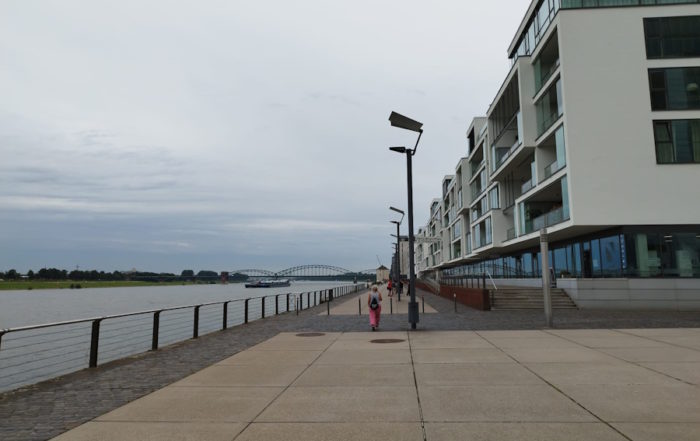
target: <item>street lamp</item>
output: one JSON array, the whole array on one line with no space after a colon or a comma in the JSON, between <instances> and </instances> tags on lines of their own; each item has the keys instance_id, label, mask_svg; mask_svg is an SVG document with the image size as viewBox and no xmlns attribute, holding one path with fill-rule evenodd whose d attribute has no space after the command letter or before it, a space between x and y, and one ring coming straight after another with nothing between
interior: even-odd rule
<instances>
[{"instance_id":1,"label":"street lamp","mask_svg":"<svg viewBox=\"0 0 700 441\"><path fill-rule=\"evenodd\" d=\"M401 287L401 270L400 247L400 226L405 215L404 211L394 207L390 205L389 209L400 214L401 214L401 218L398 222L393 220L389 222L396 224L397 231L396 235L397 241L396 247L397 251L397 258L398 276L394 283L397 283L398 300L400 303L402 290Z\"/></svg>"},{"instance_id":2,"label":"street lamp","mask_svg":"<svg viewBox=\"0 0 700 441\"><path fill-rule=\"evenodd\" d=\"M392 111L390 115L389 120L392 126L419 133L415 146L412 150L405 147L390 147L390 151L406 154L407 164L408 211L409 247L409 287L410 301L408 307L408 318L412 329L416 329L416 326L419 320L419 313L418 304L415 299L415 276L414 253L413 212L412 170L412 156L415 155L417 148L423 132L422 125L424 124Z\"/></svg>"}]
</instances>

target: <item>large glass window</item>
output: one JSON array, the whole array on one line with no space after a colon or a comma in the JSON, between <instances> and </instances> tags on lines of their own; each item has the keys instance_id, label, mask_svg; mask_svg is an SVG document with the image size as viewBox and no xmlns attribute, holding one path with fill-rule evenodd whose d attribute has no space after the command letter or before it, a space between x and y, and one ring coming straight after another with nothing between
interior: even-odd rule
<instances>
[{"instance_id":1,"label":"large glass window","mask_svg":"<svg viewBox=\"0 0 700 441\"><path fill-rule=\"evenodd\" d=\"M682 163L700 163L700 119L698 120L684 120L654 121L654 134L655 138L657 163L661 164Z\"/></svg>"},{"instance_id":2,"label":"large glass window","mask_svg":"<svg viewBox=\"0 0 700 441\"><path fill-rule=\"evenodd\" d=\"M563 113L563 107L561 87L561 79L558 79L554 85L549 88L535 105L538 125L538 136L544 133Z\"/></svg>"},{"instance_id":3,"label":"large glass window","mask_svg":"<svg viewBox=\"0 0 700 441\"><path fill-rule=\"evenodd\" d=\"M600 248L602 260L601 268L604 277L619 277L621 274L621 263L620 244L619 235L612 236L600 239Z\"/></svg>"},{"instance_id":4,"label":"large glass window","mask_svg":"<svg viewBox=\"0 0 700 441\"><path fill-rule=\"evenodd\" d=\"M492 188L489 192L490 205L491 209L495 209L500 208L499 199L499 195L498 186Z\"/></svg>"},{"instance_id":5,"label":"large glass window","mask_svg":"<svg viewBox=\"0 0 700 441\"><path fill-rule=\"evenodd\" d=\"M684 67L684 68L650 69L649 74L651 100L652 110L675 110L700 109L700 67Z\"/></svg>"},{"instance_id":6,"label":"large glass window","mask_svg":"<svg viewBox=\"0 0 700 441\"><path fill-rule=\"evenodd\" d=\"M683 16L679 17L670 17L644 18L644 26L646 42L647 58L665 58L696 57L700 56L700 16ZM675 3L698 3L695 1L685 1L687 2L676 1Z\"/></svg>"}]
</instances>

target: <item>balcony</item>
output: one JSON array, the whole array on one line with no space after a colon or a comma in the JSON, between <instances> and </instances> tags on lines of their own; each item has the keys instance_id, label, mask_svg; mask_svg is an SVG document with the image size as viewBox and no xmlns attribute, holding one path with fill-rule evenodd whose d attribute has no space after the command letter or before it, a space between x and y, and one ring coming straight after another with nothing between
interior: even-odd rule
<instances>
[{"instance_id":1,"label":"balcony","mask_svg":"<svg viewBox=\"0 0 700 441\"><path fill-rule=\"evenodd\" d=\"M564 217L564 209L565 208L561 207L557 209L544 214L533 219L525 222L525 234L540 230L543 228L558 224L569 219Z\"/></svg>"},{"instance_id":2,"label":"balcony","mask_svg":"<svg viewBox=\"0 0 700 441\"><path fill-rule=\"evenodd\" d=\"M542 96L535 105L537 118L537 135L538 137L545 133L563 114L563 106L561 90L561 79L558 79L555 84L551 85L547 91Z\"/></svg>"},{"instance_id":3,"label":"balcony","mask_svg":"<svg viewBox=\"0 0 700 441\"><path fill-rule=\"evenodd\" d=\"M566 166L566 163L563 161L555 160L555 161L548 165L544 170L544 176L543 181L547 179Z\"/></svg>"},{"instance_id":4,"label":"balcony","mask_svg":"<svg viewBox=\"0 0 700 441\"><path fill-rule=\"evenodd\" d=\"M508 229L506 235L506 240L512 240L516 238L516 232L515 228L510 228L512 229Z\"/></svg>"},{"instance_id":5,"label":"balcony","mask_svg":"<svg viewBox=\"0 0 700 441\"><path fill-rule=\"evenodd\" d=\"M535 184L534 179L530 178L528 181L524 182L521 186L521 194L525 194L526 193L535 186Z\"/></svg>"}]
</instances>

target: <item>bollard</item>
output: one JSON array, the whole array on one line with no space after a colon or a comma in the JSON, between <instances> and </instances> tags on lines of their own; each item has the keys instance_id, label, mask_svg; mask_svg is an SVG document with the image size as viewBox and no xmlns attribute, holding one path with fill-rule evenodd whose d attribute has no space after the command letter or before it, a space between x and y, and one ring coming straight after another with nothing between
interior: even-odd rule
<instances>
[{"instance_id":1,"label":"bollard","mask_svg":"<svg viewBox=\"0 0 700 441\"><path fill-rule=\"evenodd\" d=\"M199 305L194 307L194 315L193 334L193 338L196 339L198 338L199 320L199 310L201 306L202 305Z\"/></svg>"},{"instance_id":2,"label":"bollard","mask_svg":"<svg viewBox=\"0 0 700 441\"><path fill-rule=\"evenodd\" d=\"M244 304L244 323L248 324L249 312L249 300L251 299L245 299Z\"/></svg>"},{"instance_id":3,"label":"bollard","mask_svg":"<svg viewBox=\"0 0 700 441\"><path fill-rule=\"evenodd\" d=\"M362 316L361 315L361 297L358 297L358 315Z\"/></svg>"},{"instance_id":4,"label":"bollard","mask_svg":"<svg viewBox=\"0 0 700 441\"><path fill-rule=\"evenodd\" d=\"M330 302L326 302L327 308L327 315L330 315Z\"/></svg>"},{"instance_id":5,"label":"bollard","mask_svg":"<svg viewBox=\"0 0 700 441\"><path fill-rule=\"evenodd\" d=\"M457 305L456 294L453 293L454 303L454 312L457 312Z\"/></svg>"},{"instance_id":6,"label":"bollard","mask_svg":"<svg viewBox=\"0 0 700 441\"><path fill-rule=\"evenodd\" d=\"M265 298L263 295L261 302L261 318L265 318Z\"/></svg>"},{"instance_id":7,"label":"bollard","mask_svg":"<svg viewBox=\"0 0 700 441\"><path fill-rule=\"evenodd\" d=\"M425 302L424 295L420 296L422 297L422 312L425 313Z\"/></svg>"},{"instance_id":8,"label":"bollard","mask_svg":"<svg viewBox=\"0 0 700 441\"><path fill-rule=\"evenodd\" d=\"M159 337L159 319L161 311L156 311L154 314L153 320L152 343L152 350L154 351L158 349Z\"/></svg>"},{"instance_id":9,"label":"bollard","mask_svg":"<svg viewBox=\"0 0 700 441\"><path fill-rule=\"evenodd\" d=\"M289 292L286 296L286 312L289 312L289 306L290 302L289 301L290 294Z\"/></svg>"},{"instance_id":10,"label":"bollard","mask_svg":"<svg viewBox=\"0 0 700 441\"><path fill-rule=\"evenodd\" d=\"M99 340L100 327L100 323L102 319L97 319L92 322L92 330L90 351L89 358L89 367L92 368L97 367L98 352Z\"/></svg>"},{"instance_id":11,"label":"bollard","mask_svg":"<svg viewBox=\"0 0 700 441\"><path fill-rule=\"evenodd\" d=\"M393 315L393 298L390 297L390 315Z\"/></svg>"},{"instance_id":12,"label":"bollard","mask_svg":"<svg viewBox=\"0 0 700 441\"><path fill-rule=\"evenodd\" d=\"M281 294L279 294L275 296L275 315L279 315L279 303L278 299L280 295Z\"/></svg>"},{"instance_id":13,"label":"bollard","mask_svg":"<svg viewBox=\"0 0 700 441\"><path fill-rule=\"evenodd\" d=\"M223 330L227 329L227 321L228 309L228 305L229 301L225 301L223 305L223 319L222 328Z\"/></svg>"}]
</instances>

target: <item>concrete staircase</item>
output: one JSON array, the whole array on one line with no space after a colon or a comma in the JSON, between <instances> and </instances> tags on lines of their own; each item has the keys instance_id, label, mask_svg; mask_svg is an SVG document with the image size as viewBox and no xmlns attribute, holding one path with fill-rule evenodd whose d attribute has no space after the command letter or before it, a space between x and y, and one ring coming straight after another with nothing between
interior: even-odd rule
<instances>
[{"instance_id":1,"label":"concrete staircase","mask_svg":"<svg viewBox=\"0 0 700 441\"><path fill-rule=\"evenodd\" d=\"M543 296L542 288L518 287L500 287L497 289L490 289L491 305L492 309L497 310L528 309L544 309ZM559 288L551 288L552 304L552 309L577 309L576 305L563 289Z\"/></svg>"}]
</instances>

